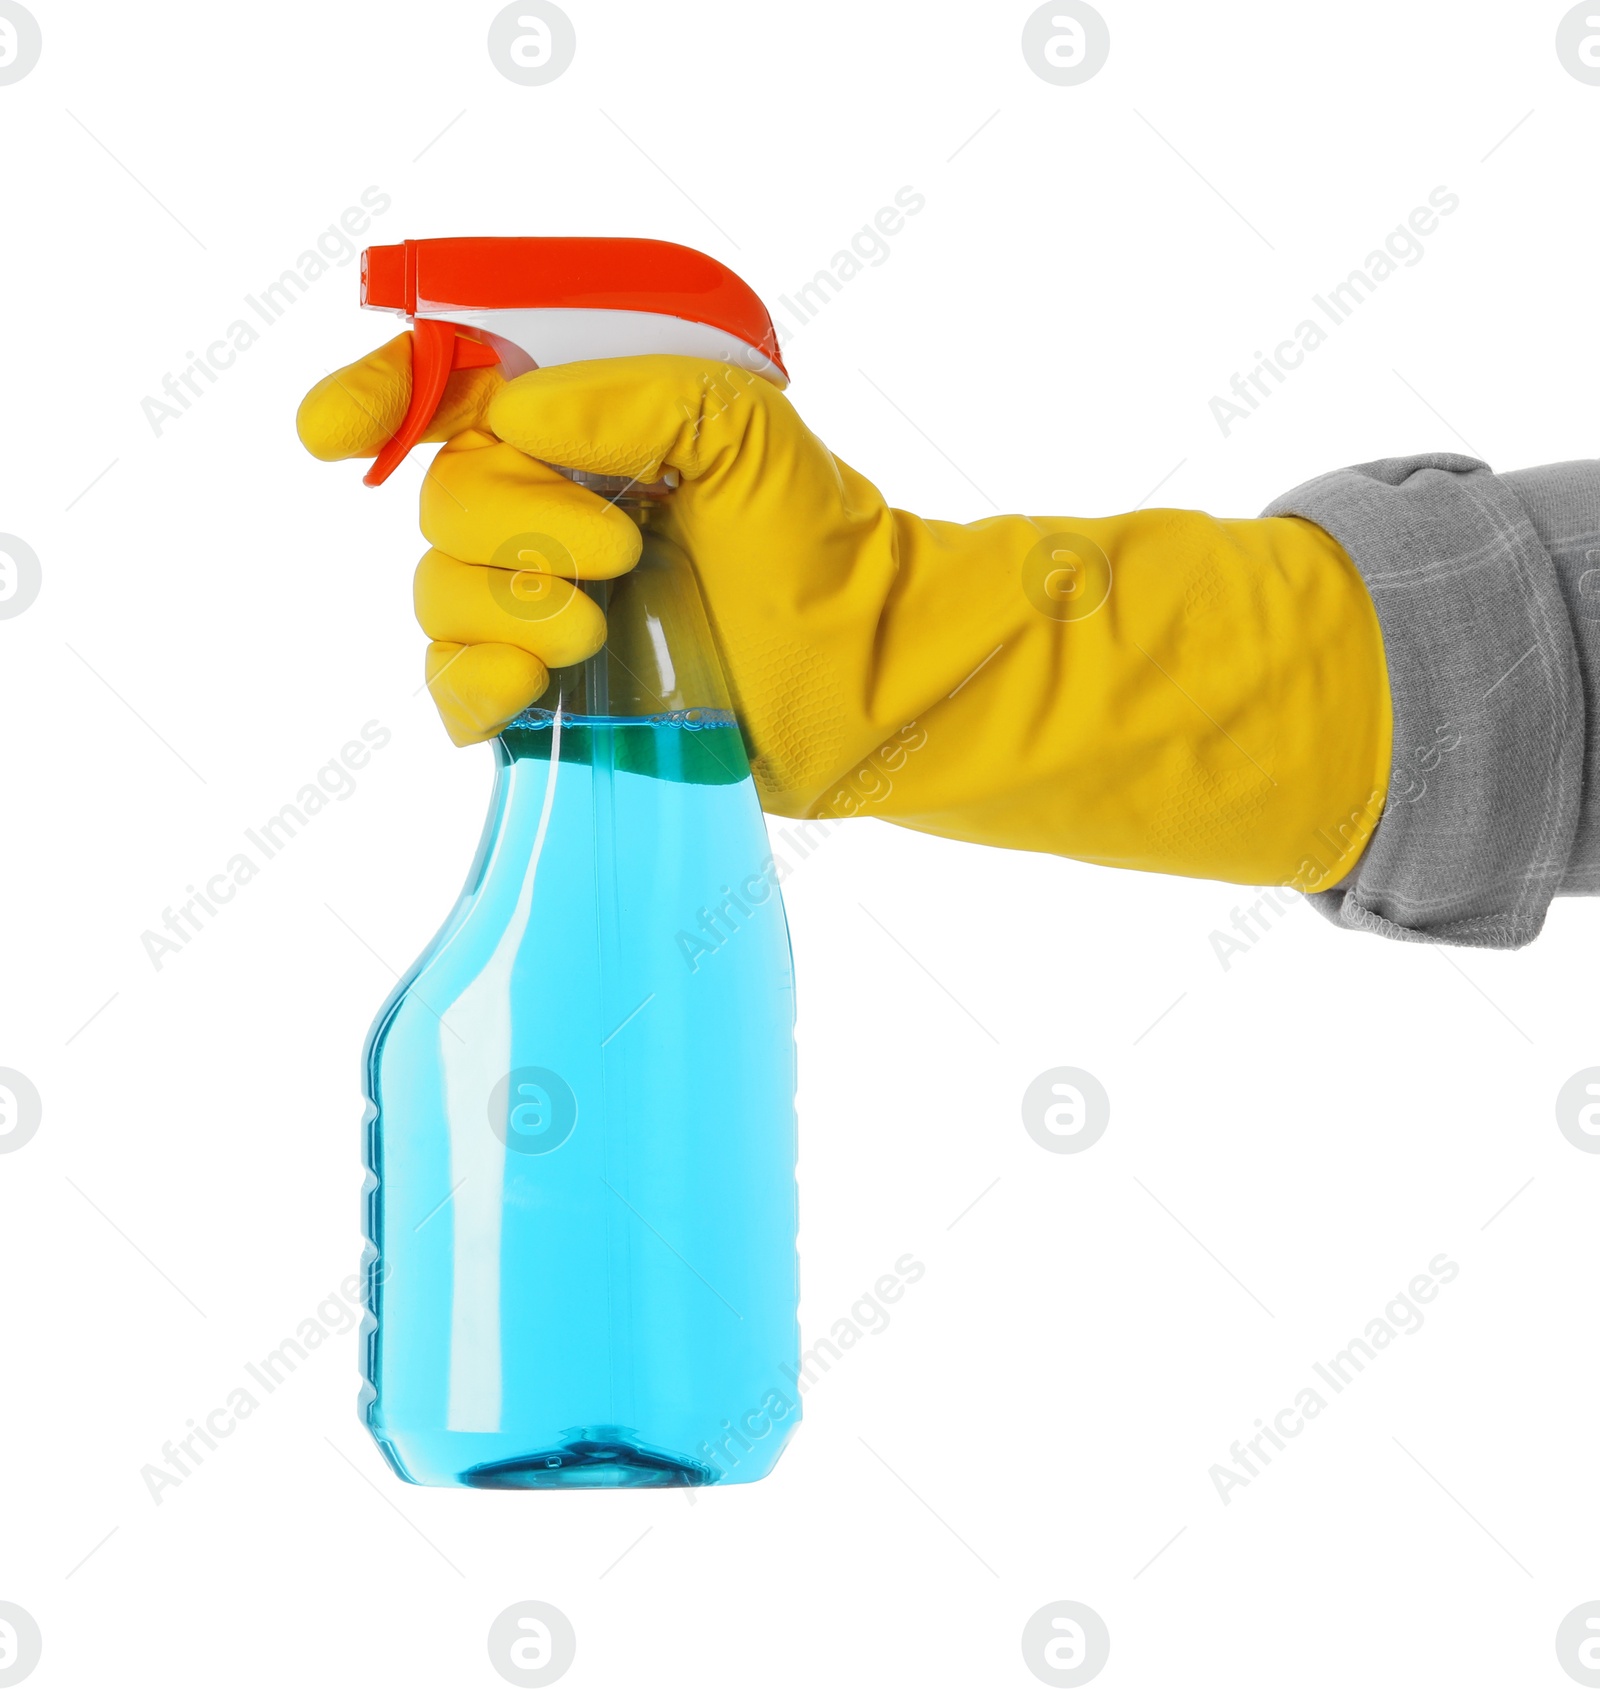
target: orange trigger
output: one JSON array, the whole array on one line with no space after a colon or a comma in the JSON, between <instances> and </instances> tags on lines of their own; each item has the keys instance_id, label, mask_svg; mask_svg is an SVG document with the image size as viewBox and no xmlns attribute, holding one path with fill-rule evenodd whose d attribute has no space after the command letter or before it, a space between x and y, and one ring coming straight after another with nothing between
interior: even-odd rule
<instances>
[{"instance_id":1,"label":"orange trigger","mask_svg":"<svg viewBox=\"0 0 1600 1689\"><path fill-rule=\"evenodd\" d=\"M384 482L431 425L452 370L491 367L499 362L499 356L490 345L460 333L453 324L435 319L416 318L412 330L412 390L409 405L399 428L383 447L363 479L366 485L377 486Z\"/></svg>"}]
</instances>

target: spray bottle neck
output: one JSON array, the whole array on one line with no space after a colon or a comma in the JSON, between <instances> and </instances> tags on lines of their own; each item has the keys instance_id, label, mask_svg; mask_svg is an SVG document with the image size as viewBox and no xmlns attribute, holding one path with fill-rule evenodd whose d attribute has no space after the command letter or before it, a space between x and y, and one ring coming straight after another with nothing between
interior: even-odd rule
<instances>
[{"instance_id":1,"label":"spray bottle neck","mask_svg":"<svg viewBox=\"0 0 1600 1689\"><path fill-rule=\"evenodd\" d=\"M659 483L646 488L612 477L631 490L614 498L641 526L641 553L634 568L615 579L578 582L606 618L606 644L587 661L551 673L545 694L511 726L522 733L548 731L551 716L558 713L574 728L659 724L691 732L735 727L731 701L692 566L684 552L656 521L669 490ZM537 739L528 754L548 754Z\"/></svg>"},{"instance_id":2,"label":"spray bottle neck","mask_svg":"<svg viewBox=\"0 0 1600 1689\"><path fill-rule=\"evenodd\" d=\"M635 477L604 474L556 465L551 465L562 475L576 484L625 510L638 521L672 495L679 483L678 471L666 469L660 479L646 483Z\"/></svg>"}]
</instances>

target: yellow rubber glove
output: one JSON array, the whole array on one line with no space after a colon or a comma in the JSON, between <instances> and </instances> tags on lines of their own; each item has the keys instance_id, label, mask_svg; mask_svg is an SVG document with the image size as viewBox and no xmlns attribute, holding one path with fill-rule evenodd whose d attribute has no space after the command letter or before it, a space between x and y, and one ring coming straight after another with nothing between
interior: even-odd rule
<instances>
[{"instance_id":1,"label":"yellow rubber glove","mask_svg":"<svg viewBox=\"0 0 1600 1689\"><path fill-rule=\"evenodd\" d=\"M415 579L433 694L456 742L487 738L543 690L547 668L591 654L604 636L597 609L569 581L618 574L638 557L638 533L626 517L543 466L548 463L653 481L672 468L682 481L657 519L694 561L766 809L787 816L874 814L934 834L1123 866L1316 891L1339 881L1355 863L1377 822L1389 773L1391 710L1378 620L1354 566L1328 534L1296 518L1221 521L1197 512L1161 510L1097 519L998 517L963 526L900 512L810 433L782 392L756 376L700 360L654 355L540 369L488 391L448 420L467 428L438 455L422 489L422 529L431 546ZM371 455L386 436L375 423L404 409L410 366L390 357L385 368L399 395L364 392L368 432L351 417L344 374L309 395L299 420L308 444ZM555 606L534 620L505 610L512 581ZM537 555L505 555L512 535L541 534Z\"/></svg>"}]
</instances>

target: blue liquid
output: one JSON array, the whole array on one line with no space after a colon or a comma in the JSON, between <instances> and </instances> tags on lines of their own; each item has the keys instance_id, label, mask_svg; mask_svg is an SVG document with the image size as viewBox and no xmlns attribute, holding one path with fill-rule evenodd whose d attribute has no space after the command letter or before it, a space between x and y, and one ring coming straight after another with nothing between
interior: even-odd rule
<instances>
[{"instance_id":1,"label":"blue liquid","mask_svg":"<svg viewBox=\"0 0 1600 1689\"><path fill-rule=\"evenodd\" d=\"M495 798L469 882L443 930L390 998L367 1040L367 1226L364 1418L396 1473L416 1483L494 1488L647 1486L751 1481L767 1474L799 1419L792 959L783 908L743 744L730 716L715 710L644 719L561 716L530 709L498 741Z\"/></svg>"}]
</instances>

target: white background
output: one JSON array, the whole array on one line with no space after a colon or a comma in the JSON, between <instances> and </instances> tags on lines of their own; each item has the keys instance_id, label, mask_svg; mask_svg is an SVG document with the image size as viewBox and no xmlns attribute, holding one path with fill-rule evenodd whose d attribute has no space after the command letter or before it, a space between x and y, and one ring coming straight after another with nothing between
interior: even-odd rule
<instances>
[{"instance_id":1,"label":"white background","mask_svg":"<svg viewBox=\"0 0 1600 1689\"><path fill-rule=\"evenodd\" d=\"M1561 6L1356 0L1336 8L1105 1L1111 60L1082 87L1049 86L1019 50L1027 6L814 2L803 7L570 2L577 59L548 87L515 86L488 59L489 5L138 6L37 0L43 60L0 96L5 255L0 265L0 522L43 560L38 602L0 627L6 840L0 1059L39 1087L44 1126L0 1167L0 1590L43 1629L39 1684L497 1683L484 1639L510 1602L551 1601L577 1628L572 1684L1029 1684L1021 1628L1048 1601L1087 1602L1111 1629L1104 1685L1561 1684L1556 1624L1600 1589L1594 1330L1600 1167L1556 1131L1556 1089L1600 1056L1592 993L1600 907L1562 902L1536 945L1514 956L1397 946L1337 931L1301 905L1225 971L1211 943L1243 893L944 843L869 821L843 827L786 885L800 986L803 1326L811 1342L907 1250L927 1275L807 1398L805 1425L768 1482L721 1491L544 1496L408 1489L392 1479L355 1419L355 1336L333 1338L158 1507L139 1475L355 1269L359 1246L358 1053L370 1016L454 899L483 819L490 753L451 749L425 695L409 600L418 458L379 493L300 454L291 421L302 390L392 331L357 309L357 267L334 268L159 437L140 404L374 184L394 201L366 237L595 232L679 239L728 261L769 301L802 285L905 184L928 204L786 350L802 414L896 503L941 518L1115 513L1147 498L1245 516L1315 472L1396 452L1472 449L1502 469L1596 452L1599 92L1564 72L1553 47ZM1207 404L1441 184L1462 206L1261 411L1224 438ZM358 782L158 973L139 939L373 718L394 733ZM1207 1474L1443 1250L1461 1273L1404 1337L1226 1507ZM1020 1095L1043 1068L1090 1069L1111 1093L1111 1129L1086 1154L1048 1155L1022 1129Z\"/></svg>"}]
</instances>

